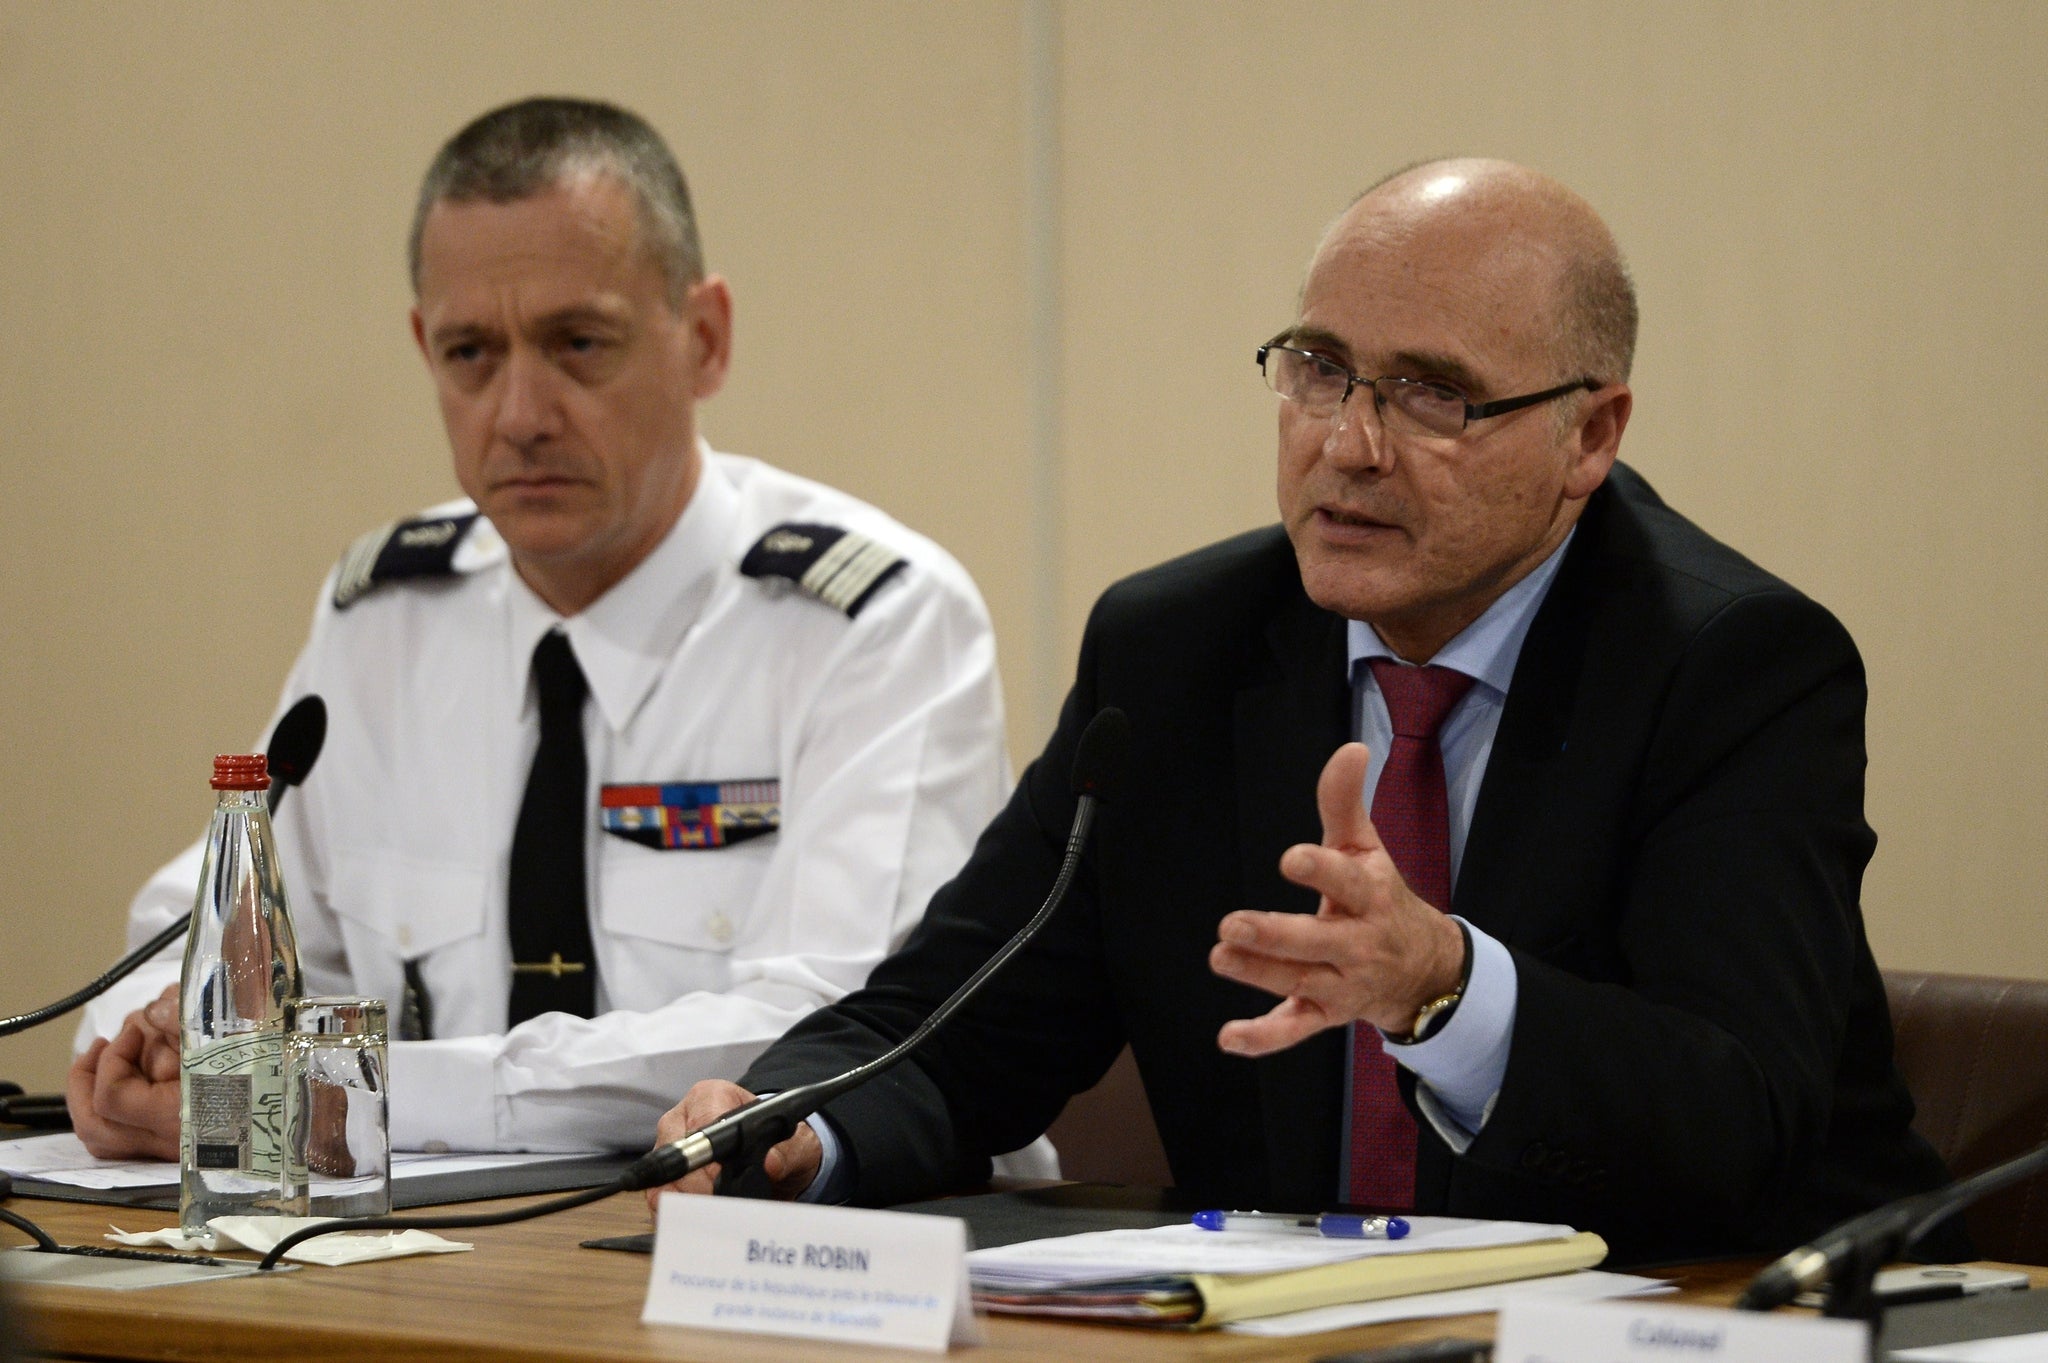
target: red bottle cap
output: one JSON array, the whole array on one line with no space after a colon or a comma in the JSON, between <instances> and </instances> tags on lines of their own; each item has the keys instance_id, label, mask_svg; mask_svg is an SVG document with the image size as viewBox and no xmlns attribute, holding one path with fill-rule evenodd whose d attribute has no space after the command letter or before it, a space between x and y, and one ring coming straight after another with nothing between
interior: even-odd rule
<instances>
[{"instance_id":1,"label":"red bottle cap","mask_svg":"<svg viewBox=\"0 0 2048 1363\"><path fill-rule=\"evenodd\" d=\"M211 785L214 790L267 790L270 784L266 755L260 753L243 755L219 755L215 757Z\"/></svg>"}]
</instances>

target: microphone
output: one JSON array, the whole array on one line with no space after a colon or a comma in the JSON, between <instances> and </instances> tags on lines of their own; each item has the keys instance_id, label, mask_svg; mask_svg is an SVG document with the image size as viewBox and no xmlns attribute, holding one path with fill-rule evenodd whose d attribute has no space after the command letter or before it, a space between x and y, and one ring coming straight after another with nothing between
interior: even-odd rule
<instances>
[{"instance_id":1,"label":"microphone","mask_svg":"<svg viewBox=\"0 0 2048 1363\"><path fill-rule=\"evenodd\" d=\"M266 765L273 777L267 801L273 813L289 789L303 782L323 749L327 726L326 707L321 697L311 693L295 703L275 725L266 754ZM155 936L125 956L108 971L71 996L27 1013L0 1019L0 1037L16 1033L63 1015L99 996L189 931L189 910Z\"/></svg>"},{"instance_id":2,"label":"microphone","mask_svg":"<svg viewBox=\"0 0 2048 1363\"><path fill-rule=\"evenodd\" d=\"M327 711L323 699L318 694L308 694L295 703L280 719L273 730L266 754L266 763L271 779L267 802L273 814L289 789L303 783L321 752L327 729Z\"/></svg>"},{"instance_id":3,"label":"microphone","mask_svg":"<svg viewBox=\"0 0 2048 1363\"><path fill-rule=\"evenodd\" d=\"M717 1161L728 1171L755 1165L768 1150L793 1134L798 1124L828 1102L889 1069L914 1052L1040 931L1064 898L1078 868L1097 806L1111 796L1129 743L1131 726L1121 709L1105 708L1093 717L1078 742L1070 786L1078 799L1061 866L1048 896L1031 919L906 1038L883 1055L832 1078L793 1088L739 1107L678 1140L659 1147L630 1166L620 1177L619 1191L640 1190L672 1182Z\"/></svg>"},{"instance_id":4,"label":"microphone","mask_svg":"<svg viewBox=\"0 0 2048 1363\"><path fill-rule=\"evenodd\" d=\"M1904 1247L1903 1233L1912 1220L1910 1204L1919 1200L1917 1195L1875 1209L1836 1225L1810 1243L1791 1250L1767 1266L1752 1279L1734 1306L1741 1311L1767 1311L1789 1303L1803 1292L1820 1290L1874 1246L1881 1247L1883 1259L1894 1258Z\"/></svg>"},{"instance_id":5,"label":"microphone","mask_svg":"<svg viewBox=\"0 0 2048 1363\"><path fill-rule=\"evenodd\" d=\"M1901 1255L1930 1230L1983 1197L2048 1167L2048 1143L1951 1185L1905 1197L1838 1224L1811 1243L1792 1250L1759 1272L1735 1304L1738 1310L1765 1311L1790 1302L1801 1293L1830 1286L1826 1315L1874 1320L1877 1308L1872 1285L1876 1271Z\"/></svg>"}]
</instances>

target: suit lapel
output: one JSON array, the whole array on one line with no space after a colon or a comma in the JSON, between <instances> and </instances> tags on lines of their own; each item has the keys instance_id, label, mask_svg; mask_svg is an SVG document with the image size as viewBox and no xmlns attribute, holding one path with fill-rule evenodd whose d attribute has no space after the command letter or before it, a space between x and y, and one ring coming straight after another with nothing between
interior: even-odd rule
<instances>
[{"instance_id":1,"label":"suit lapel","mask_svg":"<svg viewBox=\"0 0 2048 1363\"><path fill-rule=\"evenodd\" d=\"M1321 838L1314 787L1331 753L1351 736L1350 692L1345 679L1344 625L1341 619L1312 605L1298 590L1266 631L1271 660L1236 696L1234 753L1238 806L1240 901L1245 907L1267 911L1315 912L1316 896L1281 879L1277 867L1279 855L1288 845ZM1266 1182L1276 1206L1311 1207L1326 1205L1335 1188L1342 1115L1343 1031L1333 1030L1257 1063L1263 1133L1267 1154Z\"/></svg>"},{"instance_id":2,"label":"suit lapel","mask_svg":"<svg viewBox=\"0 0 2048 1363\"><path fill-rule=\"evenodd\" d=\"M1242 897L1246 906L1275 911L1314 912L1315 896L1280 879L1277 868L1279 853L1294 842L1319 840L1320 826L1315 797L1316 782L1331 753L1350 737L1350 693L1344 677L1344 625L1340 619L1315 607L1304 598L1268 628L1271 668L1238 691L1236 699L1235 740Z\"/></svg>"},{"instance_id":3,"label":"suit lapel","mask_svg":"<svg viewBox=\"0 0 2048 1363\"><path fill-rule=\"evenodd\" d=\"M1554 841L1550 825L1560 805L1554 788L1583 669L1591 611L1591 576L1606 498L1602 490L1589 505L1563 563L1524 641L1488 761L1460 865L1452 910L1503 942L1513 942L1522 894L1543 863L1542 849Z\"/></svg>"}]
</instances>

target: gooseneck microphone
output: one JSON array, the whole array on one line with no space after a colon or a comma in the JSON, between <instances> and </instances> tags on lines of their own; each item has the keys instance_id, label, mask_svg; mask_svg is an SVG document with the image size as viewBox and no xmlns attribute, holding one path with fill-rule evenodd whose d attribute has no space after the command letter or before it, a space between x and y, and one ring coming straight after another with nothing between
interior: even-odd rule
<instances>
[{"instance_id":1,"label":"gooseneck microphone","mask_svg":"<svg viewBox=\"0 0 2048 1363\"><path fill-rule=\"evenodd\" d=\"M1129 740L1129 722L1121 711L1111 708L1096 713L1078 742L1070 786L1078 801L1062 862L1051 892L1031 919L902 1042L883 1055L834 1077L756 1100L639 1159L613 1182L540 1203L495 1212L358 1218L305 1227L282 1238L265 1254L258 1267L267 1272L298 1244L321 1235L347 1231L472 1229L526 1220L582 1206L622 1192L640 1190L671 1182L716 1161L729 1169L751 1170L769 1149L792 1134L798 1124L825 1103L878 1075L907 1057L966 1003L995 972L1028 944L1061 903L1077 871L1097 805L1109 798Z\"/></svg>"},{"instance_id":2,"label":"gooseneck microphone","mask_svg":"<svg viewBox=\"0 0 2048 1363\"><path fill-rule=\"evenodd\" d=\"M2015 1158L1941 1188L1903 1198L1838 1224L1810 1243L1790 1251L1758 1273L1735 1304L1738 1310L1765 1311L1787 1303L1803 1292L1829 1288L1826 1315L1874 1320L1877 1307L1872 1285L1877 1270L1896 1259L1933 1228L1985 1196L2048 1167L2048 1143Z\"/></svg>"},{"instance_id":3,"label":"gooseneck microphone","mask_svg":"<svg viewBox=\"0 0 2048 1363\"><path fill-rule=\"evenodd\" d=\"M275 725L266 754L266 764L273 780L267 798L271 810L278 808L287 790L303 782L320 754L327 730L327 712L321 696L309 694L295 703ZM172 943L187 935L190 917L189 910L155 936L131 952L90 984L61 1000L24 1014L0 1019L0 1037L16 1033L63 1015L99 996Z\"/></svg>"},{"instance_id":4,"label":"gooseneck microphone","mask_svg":"<svg viewBox=\"0 0 2048 1363\"><path fill-rule=\"evenodd\" d=\"M266 752L266 763L271 782L268 798L269 811L275 813L287 790L303 783L322 751L327 730L327 708L318 694L307 694L287 710L273 730Z\"/></svg>"},{"instance_id":5,"label":"gooseneck microphone","mask_svg":"<svg viewBox=\"0 0 2048 1363\"><path fill-rule=\"evenodd\" d=\"M672 1182L711 1163L745 1168L793 1133L797 1125L824 1104L895 1066L918 1048L980 990L981 986L1034 938L1062 902L1078 868L1098 803L1108 797L1129 740L1129 723L1121 709L1108 708L1096 713L1078 742L1071 785L1078 800L1060 869L1048 896L1031 919L906 1038L883 1055L832 1078L786 1090L731 1111L677 1141L659 1147L627 1169L620 1179L622 1190L638 1190Z\"/></svg>"}]
</instances>

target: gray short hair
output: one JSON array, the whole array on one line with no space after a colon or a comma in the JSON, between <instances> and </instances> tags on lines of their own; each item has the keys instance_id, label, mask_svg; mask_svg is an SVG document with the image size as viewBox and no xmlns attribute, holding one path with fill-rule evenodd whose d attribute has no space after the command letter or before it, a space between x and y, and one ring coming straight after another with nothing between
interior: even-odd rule
<instances>
[{"instance_id":1,"label":"gray short hair","mask_svg":"<svg viewBox=\"0 0 2048 1363\"><path fill-rule=\"evenodd\" d=\"M634 193L645 229L668 283L671 303L680 307L690 285L704 277L703 257L688 189L680 168L660 135L637 114L600 101L537 96L495 109L473 120L443 145L423 178L409 234L408 262L415 295L420 281L422 236L427 217L436 203L478 201L509 203L532 197L574 176L595 172L614 176Z\"/></svg>"},{"instance_id":2,"label":"gray short hair","mask_svg":"<svg viewBox=\"0 0 2048 1363\"><path fill-rule=\"evenodd\" d=\"M1563 270L1557 343L1568 378L1589 377L1604 383L1628 382L1638 331L1638 305L1634 285L1624 259L1614 250L1576 255Z\"/></svg>"}]
</instances>

